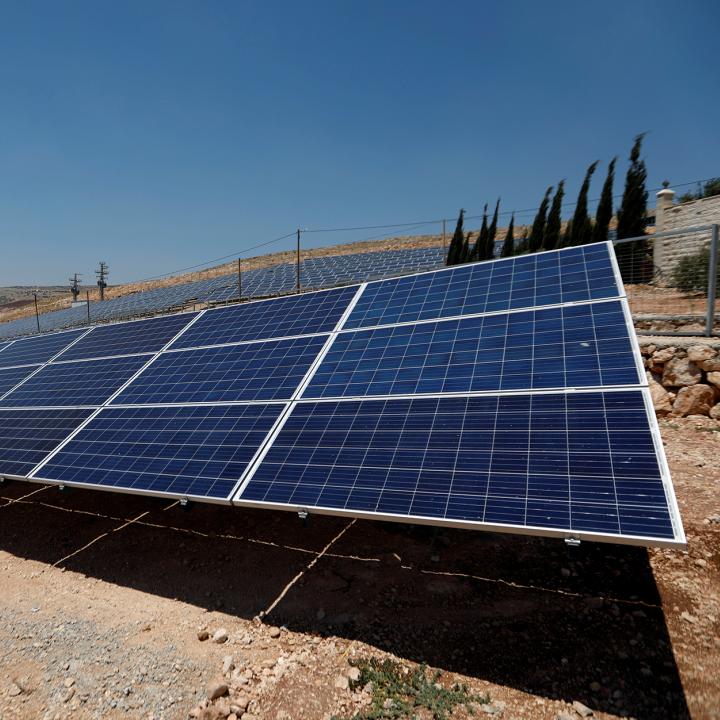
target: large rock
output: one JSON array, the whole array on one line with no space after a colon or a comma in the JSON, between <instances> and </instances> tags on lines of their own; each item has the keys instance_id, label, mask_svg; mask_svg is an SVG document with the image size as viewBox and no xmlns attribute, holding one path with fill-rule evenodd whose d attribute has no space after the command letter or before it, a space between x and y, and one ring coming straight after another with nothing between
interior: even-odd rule
<instances>
[{"instance_id":1,"label":"large rock","mask_svg":"<svg viewBox=\"0 0 720 720\"><path fill-rule=\"evenodd\" d=\"M662 364L669 361L673 358L675 354L676 348L672 346L660 349L653 352L651 359L654 364Z\"/></svg>"},{"instance_id":2,"label":"large rock","mask_svg":"<svg viewBox=\"0 0 720 720\"><path fill-rule=\"evenodd\" d=\"M228 684L221 679L217 679L210 682L208 686L207 695L208 699L211 701L221 697L228 693Z\"/></svg>"},{"instance_id":3,"label":"large rock","mask_svg":"<svg viewBox=\"0 0 720 720\"><path fill-rule=\"evenodd\" d=\"M710 417L717 420L720 420L720 402L712 407L709 413Z\"/></svg>"},{"instance_id":4,"label":"large rock","mask_svg":"<svg viewBox=\"0 0 720 720\"><path fill-rule=\"evenodd\" d=\"M720 354L717 349L706 345L696 345L688 348L688 358L700 367L707 372L715 372L720 371Z\"/></svg>"},{"instance_id":5,"label":"large rock","mask_svg":"<svg viewBox=\"0 0 720 720\"><path fill-rule=\"evenodd\" d=\"M647 372L646 375L648 380L649 388L654 407L657 414L662 416L672 412L673 408L669 393L655 380L650 372Z\"/></svg>"},{"instance_id":6,"label":"large rock","mask_svg":"<svg viewBox=\"0 0 720 720\"><path fill-rule=\"evenodd\" d=\"M706 377L708 382L716 387L716 388L720 389L720 371L712 371L707 373Z\"/></svg>"},{"instance_id":7,"label":"large rock","mask_svg":"<svg viewBox=\"0 0 720 720\"><path fill-rule=\"evenodd\" d=\"M662 380L662 384L665 386L682 387L695 385L700 382L702 373L699 367L693 362L687 358L674 357L665 364Z\"/></svg>"},{"instance_id":8,"label":"large rock","mask_svg":"<svg viewBox=\"0 0 720 720\"><path fill-rule=\"evenodd\" d=\"M673 413L680 416L695 415L709 415L710 411L714 404L715 395L713 389L706 385L699 384L681 388L677 394L673 407Z\"/></svg>"}]
</instances>

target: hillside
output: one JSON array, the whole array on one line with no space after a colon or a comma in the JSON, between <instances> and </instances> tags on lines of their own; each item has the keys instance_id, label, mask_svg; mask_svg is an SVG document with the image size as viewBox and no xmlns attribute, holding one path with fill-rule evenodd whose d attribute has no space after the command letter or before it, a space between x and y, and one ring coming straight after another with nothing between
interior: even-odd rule
<instances>
[{"instance_id":1,"label":"hillside","mask_svg":"<svg viewBox=\"0 0 720 720\"><path fill-rule=\"evenodd\" d=\"M72 299L68 290L65 286L56 286L39 288L26 286L11 288L0 288L0 322L31 316L35 313L33 292L38 291L38 302L40 314L69 307ZM400 236L378 240L363 241L301 250L301 260L317 257L376 252L386 250L409 249L440 246L443 242L442 235L428 235ZM237 261L233 260L206 269L144 281L139 281L108 287L105 294L107 299L115 298L133 293L165 287L236 272ZM296 255L293 249L242 259L242 270L247 271L296 261ZM89 290L91 300L98 300L98 288L90 287L82 290ZM518 226L515 234L516 238L522 235L524 227ZM505 228L499 228L497 238L504 238ZM470 240L477 236L477 231L470 231ZM450 241L452 231L448 231L446 242Z\"/></svg>"}]
</instances>

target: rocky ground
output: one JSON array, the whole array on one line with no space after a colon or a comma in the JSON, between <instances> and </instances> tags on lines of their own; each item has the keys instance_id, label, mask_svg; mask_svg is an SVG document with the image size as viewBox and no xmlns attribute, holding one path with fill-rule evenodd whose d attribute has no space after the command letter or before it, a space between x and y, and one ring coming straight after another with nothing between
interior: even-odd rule
<instances>
[{"instance_id":1,"label":"rocky ground","mask_svg":"<svg viewBox=\"0 0 720 720\"><path fill-rule=\"evenodd\" d=\"M305 527L294 515L195 505L189 512L168 501L12 483L0 487L0 718L181 718L274 720L401 716L397 698L381 695L360 669L369 658L398 660L401 674L425 663L441 675L431 679L414 714L423 719L443 717L442 702L429 709L428 689L449 696L453 683L465 683L468 702L455 705L446 717L539 718L720 718L720 422L706 417L666 418L660 422L688 538L688 552L587 543L573 549L556 540L406 526L315 517Z\"/></svg>"}]
</instances>

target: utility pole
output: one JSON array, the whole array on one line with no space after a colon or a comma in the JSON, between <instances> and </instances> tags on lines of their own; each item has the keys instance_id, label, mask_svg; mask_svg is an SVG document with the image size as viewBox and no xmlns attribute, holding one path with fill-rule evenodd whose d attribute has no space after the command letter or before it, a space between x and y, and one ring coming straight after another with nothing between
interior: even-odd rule
<instances>
[{"instance_id":1,"label":"utility pole","mask_svg":"<svg viewBox=\"0 0 720 720\"><path fill-rule=\"evenodd\" d=\"M106 280L109 274L109 269L107 263L101 260L99 264L99 269L94 272L98 278L97 285L99 289L99 298L102 302L104 299L105 289L107 286Z\"/></svg>"},{"instance_id":2,"label":"utility pole","mask_svg":"<svg viewBox=\"0 0 720 720\"><path fill-rule=\"evenodd\" d=\"M299 227L297 230L297 251L296 274L296 290L299 294L301 285L300 278L300 243L301 231Z\"/></svg>"},{"instance_id":3,"label":"utility pole","mask_svg":"<svg viewBox=\"0 0 720 720\"><path fill-rule=\"evenodd\" d=\"M442 221L442 234L443 250L445 253L446 245L446 221L444 218Z\"/></svg>"},{"instance_id":4,"label":"utility pole","mask_svg":"<svg viewBox=\"0 0 720 720\"><path fill-rule=\"evenodd\" d=\"M241 260L242 259L238 258L237 263L237 270L238 292L238 300L241 300L242 294L242 287L241 264Z\"/></svg>"},{"instance_id":5,"label":"utility pole","mask_svg":"<svg viewBox=\"0 0 720 720\"><path fill-rule=\"evenodd\" d=\"M35 291L34 296L34 301L36 316L37 330L39 334L40 331L40 325L39 316L38 301L37 294Z\"/></svg>"},{"instance_id":6,"label":"utility pole","mask_svg":"<svg viewBox=\"0 0 720 720\"><path fill-rule=\"evenodd\" d=\"M69 278L71 283L70 290L73 298L73 302L77 302L80 293L79 280L80 275L78 273L74 273L73 277Z\"/></svg>"},{"instance_id":7,"label":"utility pole","mask_svg":"<svg viewBox=\"0 0 720 720\"><path fill-rule=\"evenodd\" d=\"M89 291L86 291L86 299L87 315L87 319L89 325L91 321L90 316L90 304Z\"/></svg>"}]
</instances>

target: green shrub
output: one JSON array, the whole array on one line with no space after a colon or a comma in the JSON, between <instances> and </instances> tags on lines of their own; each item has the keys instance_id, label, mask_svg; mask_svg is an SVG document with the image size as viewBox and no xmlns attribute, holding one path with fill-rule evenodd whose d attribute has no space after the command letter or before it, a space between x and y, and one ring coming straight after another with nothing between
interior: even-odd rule
<instances>
[{"instance_id":1,"label":"green shrub","mask_svg":"<svg viewBox=\"0 0 720 720\"><path fill-rule=\"evenodd\" d=\"M673 273L672 278L673 285L685 292L707 292L708 286L709 248L706 248L695 254L683 257L678 263Z\"/></svg>"},{"instance_id":2,"label":"green shrub","mask_svg":"<svg viewBox=\"0 0 720 720\"><path fill-rule=\"evenodd\" d=\"M360 670L359 680L350 682L350 689L356 690L370 684L372 696L371 706L355 716L356 720L404 720L416 717L416 709L423 708L425 717L429 716L436 720L448 720L456 706L463 706L473 715L472 703L487 704L490 700L488 695L476 696L471 694L466 686L457 683L446 689L440 682L440 671L430 673L425 665L414 668L408 668L393 660L371 658L367 660L361 660L353 664ZM332 720L342 720L336 716Z\"/></svg>"}]
</instances>

